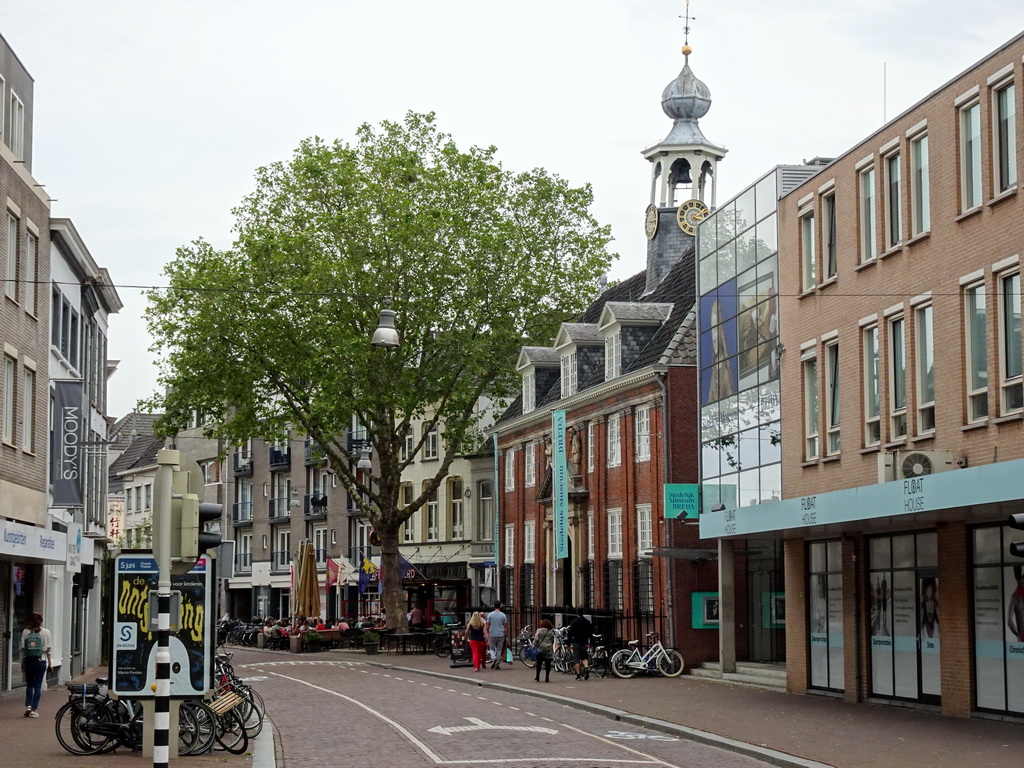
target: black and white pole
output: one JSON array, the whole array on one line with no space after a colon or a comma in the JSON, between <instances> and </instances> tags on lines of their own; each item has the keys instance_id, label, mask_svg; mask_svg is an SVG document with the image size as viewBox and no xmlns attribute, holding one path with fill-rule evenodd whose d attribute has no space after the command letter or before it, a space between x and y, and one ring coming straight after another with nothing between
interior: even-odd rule
<instances>
[{"instance_id":1,"label":"black and white pole","mask_svg":"<svg viewBox=\"0 0 1024 768\"><path fill-rule=\"evenodd\" d=\"M174 469L178 465L180 456L178 451L164 449L158 452L158 463L154 517L156 556L158 568L158 584L157 649L154 690L155 698L153 725L153 768L165 768L169 767L170 749L170 635L172 531L172 481Z\"/></svg>"}]
</instances>

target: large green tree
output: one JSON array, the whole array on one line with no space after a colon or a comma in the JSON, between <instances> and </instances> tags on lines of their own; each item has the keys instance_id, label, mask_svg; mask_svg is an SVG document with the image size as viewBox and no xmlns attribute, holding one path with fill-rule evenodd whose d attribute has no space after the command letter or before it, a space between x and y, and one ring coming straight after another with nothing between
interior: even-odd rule
<instances>
[{"instance_id":1,"label":"large green tree","mask_svg":"<svg viewBox=\"0 0 1024 768\"><path fill-rule=\"evenodd\" d=\"M147 319L161 367L161 390L146 405L164 413L160 428L167 434L184 427L193 410L203 411L209 435L236 445L249 438L274 439L295 428L308 434L323 450L331 468L380 536L385 606L390 626L405 622L397 557L400 527L443 481L457 452L479 437L477 398L514 391L514 361L522 344L549 343L560 321L578 314L593 297L598 277L608 268L610 232L590 215L591 188L575 188L542 169L514 174L495 161L495 147L462 149L436 127L434 114L408 113L403 121L360 126L353 142L304 140L289 160L258 169L255 190L234 210L236 241L229 250L219 250L201 239L181 248L165 270L168 287L150 291ZM442 433L443 454L430 484L408 507L398 505L402 471L423 449L423 436L434 422ZM390 297L401 342L397 349L376 348L369 344L386 297ZM346 436L354 425L372 441L374 471L361 474ZM414 417L428 419L408 458L400 449Z\"/></svg>"}]
</instances>

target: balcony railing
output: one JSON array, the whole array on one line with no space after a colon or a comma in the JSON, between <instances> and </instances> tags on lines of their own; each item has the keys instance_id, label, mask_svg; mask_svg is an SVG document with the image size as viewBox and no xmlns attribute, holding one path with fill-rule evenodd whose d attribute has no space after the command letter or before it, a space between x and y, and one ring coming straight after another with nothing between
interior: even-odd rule
<instances>
[{"instance_id":1,"label":"balcony railing","mask_svg":"<svg viewBox=\"0 0 1024 768\"><path fill-rule=\"evenodd\" d=\"M234 569L235 573L251 573L252 567L252 554L248 552L243 553L236 553L234 560Z\"/></svg>"},{"instance_id":2,"label":"balcony railing","mask_svg":"<svg viewBox=\"0 0 1024 768\"><path fill-rule=\"evenodd\" d=\"M253 462L251 452L247 451L236 451L233 455L233 471L235 476L251 476L253 473Z\"/></svg>"},{"instance_id":3,"label":"balcony railing","mask_svg":"<svg viewBox=\"0 0 1024 768\"><path fill-rule=\"evenodd\" d=\"M317 493L306 494L304 498L304 513L307 518L316 518L325 517L327 513L327 505L328 499L326 494Z\"/></svg>"},{"instance_id":4,"label":"balcony railing","mask_svg":"<svg viewBox=\"0 0 1024 768\"><path fill-rule=\"evenodd\" d=\"M276 550L272 551L271 566L272 570L287 570L292 560L292 555L290 551L280 551Z\"/></svg>"},{"instance_id":5,"label":"balcony railing","mask_svg":"<svg viewBox=\"0 0 1024 768\"><path fill-rule=\"evenodd\" d=\"M250 524L253 518L253 510L252 501L247 502L237 502L232 505L232 522L237 525Z\"/></svg>"},{"instance_id":6,"label":"balcony railing","mask_svg":"<svg viewBox=\"0 0 1024 768\"><path fill-rule=\"evenodd\" d=\"M285 446L271 446L269 449L269 465L271 469L277 469L290 467L291 462L290 451L289 447Z\"/></svg>"},{"instance_id":7,"label":"balcony railing","mask_svg":"<svg viewBox=\"0 0 1024 768\"><path fill-rule=\"evenodd\" d=\"M287 520L290 516L289 499L286 497L270 499L268 503L268 512L270 521L281 520Z\"/></svg>"},{"instance_id":8,"label":"balcony railing","mask_svg":"<svg viewBox=\"0 0 1024 768\"><path fill-rule=\"evenodd\" d=\"M322 447L312 440L307 438L304 444L304 463L307 465L318 465L323 463L326 459L326 455Z\"/></svg>"}]
</instances>

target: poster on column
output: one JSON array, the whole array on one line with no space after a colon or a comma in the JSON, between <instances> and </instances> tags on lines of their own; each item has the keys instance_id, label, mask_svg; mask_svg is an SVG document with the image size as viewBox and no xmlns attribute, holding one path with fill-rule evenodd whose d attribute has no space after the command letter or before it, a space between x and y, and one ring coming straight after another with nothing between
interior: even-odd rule
<instances>
[{"instance_id":1,"label":"poster on column","mask_svg":"<svg viewBox=\"0 0 1024 768\"><path fill-rule=\"evenodd\" d=\"M1015 563L1012 567L1004 568L1005 592L1007 596L1006 616L1005 620L1007 707L1011 711L1024 714L1024 566Z\"/></svg>"},{"instance_id":2,"label":"poster on column","mask_svg":"<svg viewBox=\"0 0 1024 768\"><path fill-rule=\"evenodd\" d=\"M892 575L893 587L893 647L894 695L910 699L917 699L919 695L918 676L918 657L916 575L913 571L893 571Z\"/></svg>"},{"instance_id":3,"label":"poster on column","mask_svg":"<svg viewBox=\"0 0 1024 768\"><path fill-rule=\"evenodd\" d=\"M1003 571L1008 569L997 567L974 568L974 611L975 667L977 703L980 708L1002 710L1006 707L1006 681L1004 675L1004 652L1012 641L1006 639L1007 630L1004 619Z\"/></svg>"},{"instance_id":4,"label":"poster on column","mask_svg":"<svg viewBox=\"0 0 1024 768\"><path fill-rule=\"evenodd\" d=\"M920 603L920 612L921 694L930 695L941 695L940 632L938 578L930 576L919 578L918 591Z\"/></svg>"},{"instance_id":5,"label":"poster on column","mask_svg":"<svg viewBox=\"0 0 1024 768\"><path fill-rule=\"evenodd\" d=\"M892 609L892 572L883 572L873 572L871 576L869 597L871 605L871 647L872 689L874 693L882 695L893 695L893 666Z\"/></svg>"}]
</instances>

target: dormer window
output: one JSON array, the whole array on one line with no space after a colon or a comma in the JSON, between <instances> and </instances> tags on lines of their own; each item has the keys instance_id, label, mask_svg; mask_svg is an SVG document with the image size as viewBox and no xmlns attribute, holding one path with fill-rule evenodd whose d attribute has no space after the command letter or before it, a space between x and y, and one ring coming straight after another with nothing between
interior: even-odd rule
<instances>
[{"instance_id":1,"label":"dormer window","mask_svg":"<svg viewBox=\"0 0 1024 768\"><path fill-rule=\"evenodd\" d=\"M608 334L605 339L605 379L608 380L618 377L621 373L621 330L617 330L612 333Z\"/></svg>"},{"instance_id":2,"label":"dormer window","mask_svg":"<svg viewBox=\"0 0 1024 768\"><path fill-rule=\"evenodd\" d=\"M536 394L535 373L532 369L523 373L522 380L522 398L523 414L528 413L536 408Z\"/></svg>"},{"instance_id":3,"label":"dormer window","mask_svg":"<svg viewBox=\"0 0 1024 768\"><path fill-rule=\"evenodd\" d=\"M578 380L577 351L574 349L569 352L561 356L561 398L567 398L577 393L578 389Z\"/></svg>"}]
</instances>

